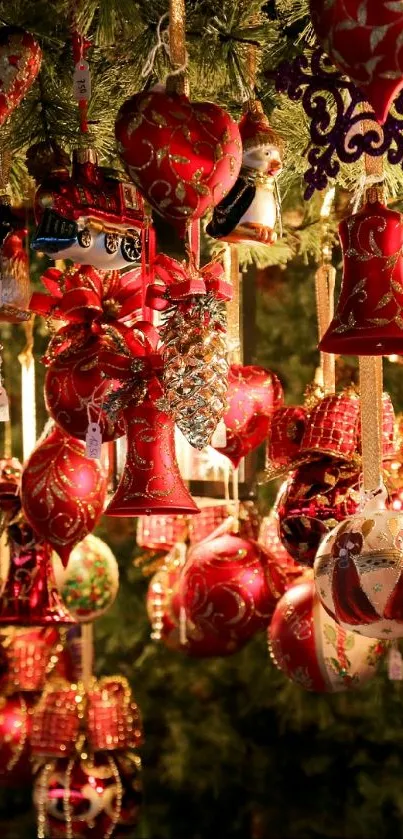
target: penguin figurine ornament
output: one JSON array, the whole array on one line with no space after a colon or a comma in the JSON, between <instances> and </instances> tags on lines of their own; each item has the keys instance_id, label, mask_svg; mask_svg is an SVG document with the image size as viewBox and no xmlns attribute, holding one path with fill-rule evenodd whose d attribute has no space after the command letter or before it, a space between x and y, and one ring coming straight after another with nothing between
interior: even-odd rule
<instances>
[{"instance_id":1,"label":"penguin figurine ornament","mask_svg":"<svg viewBox=\"0 0 403 839\"><path fill-rule=\"evenodd\" d=\"M253 101L248 107L239 124L243 147L242 167L238 178L233 188L214 210L213 216L206 228L207 233L214 238L232 243L257 244L271 245L278 239L275 230L277 216L276 177L282 169L281 150L281 142L279 137L271 127L259 101Z\"/></svg>"}]
</instances>

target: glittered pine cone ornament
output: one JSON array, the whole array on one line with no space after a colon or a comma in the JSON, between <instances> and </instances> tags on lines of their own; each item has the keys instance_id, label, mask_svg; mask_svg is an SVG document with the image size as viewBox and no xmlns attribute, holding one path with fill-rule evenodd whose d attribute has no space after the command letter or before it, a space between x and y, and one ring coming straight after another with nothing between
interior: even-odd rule
<instances>
[{"instance_id":1,"label":"glittered pine cone ornament","mask_svg":"<svg viewBox=\"0 0 403 839\"><path fill-rule=\"evenodd\" d=\"M403 548L403 517L401 513L385 509L386 491L384 490L364 504L363 509L334 528L320 545L314 567L317 592L322 604L328 613L343 627L370 638L403 638L403 583L402 570Z\"/></svg>"},{"instance_id":2,"label":"glittered pine cone ornament","mask_svg":"<svg viewBox=\"0 0 403 839\"><path fill-rule=\"evenodd\" d=\"M240 168L242 155L241 140L237 124L221 107L208 102L192 102L184 95L157 90L149 90L135 95L126 101L119 111L115 128L120 156L131 178L151 206L167 220L184 232L188 222L200 218L227 194L236 181Z\"/></svg>"},{"instance_id":3,"label":"glittered pine cone ornament","mask_svg":"<svg viewBox=\"0 0 403 839\"><path fill-rule=\"evenodd\" d=\"M291 587L283 596L276 606L269 629L269 652L274 663L287 677L305 690L322 693L332 693L357 689L373 677L385 649L381 642L361 637L355 633L342 628L324 610L316 593L314 582L306 580Z\"/></svg>"},{"instance_id":4,"label":"glittered pine cone ornament","mask_svg":"<svg viewBox=\"0 0 403 839\"><path fill-rule=\"evenodd\" d=\"M65 566L74 546L93 530L103 510L106 493L106 478L98 461L87 457L83 443L68 435L56 426L50 432L44 439L40 440L24 467L22 475L21 496L24 515L36 533L56 551Z\"/></svg>"},{"instance_id":5,"label":"glittered pine cone ornament","mask_svg":"<svg viewBox=\"0 0 403 839\"><path fill-rule=\"evenodd\" d=\"M62 600L69 612L78 623L93 621L109 610L116 598L119 586L119 572L116 558L106 543L92 534L88 534L83 541L79 542L73 549L70 555L67 567L63 567L57 556L53 556L53 566L60 595Z\"/></svg>"},{"instance_id":6,"label":"glittered pine cone ornament","mask_svg":"<svg viewBox=\"0 0 403 839\"><path fill-rule=\"evenodd\" d=\"M78 754L69 759L63 758L47 763L38 773L34 787L34 802L37 812L38 836L51 839L122 839L132 835L139 820L142 801L141 759L131 751L120 754L100 753L94 754Z\"/></svg>"},{"instance_id":7,"label":"glittered pine cone ornament","mask_svg":"<svg viewBox=\"0 0 403 839\"><path fill-rule=\"evenodd\" d=\"M337 394L330 394L321 399L313 408L310 413L301 443L301 454L305 457L309 455L329 455L338 458L352 459L358 450L360 415L360 404L358 394L352 390L347 390Z\"/></svg>"},{"instance_id":8,"label":"glittered pine cone ornament","mask_svg":"<svg viewBox=\"0 0 403 839\"><path fill-rule=\"evenodd\" d=\"M241 171L235 184L227 195L214 209L213 216L206 229L210 236L224 241L247 244L256 243L271 245L278 239L275 231L277 215L277 208L275 176L281 171L281 142L276 132L272 129L259 101L248 102L247 108L239 124L243 150Z\"/></svg>"},{"instance_id":9,"label":"glittered pine cone ornament","mask_svg":"<svg viewBox=\"0 0 403 839\"><path fill-rule=\"evenodd\" d=\"M13 787L18 788L31 785L32 781L32 771L30 741L30 737L32 726L32 714L35 698L15 692L14 696L0 696L0 782L3 787Z\"/></svg>"},{"instance_id":10,"label":"glittered pine cone ornament","mask_svg":"<svg viewBox=\"0 0 403 839\"><path fill-rule=\"evenodd\" d=\"M350 355L379 355L400 354L403 349L403 259L402 253L403 229L400 213L388 209L381 201L369 202L356 214L350 216L341 223L339 230L344 257L343 282L334 318L319 345L322 352Z\"/></svg>"},{"instance_id":11,"label":"glittered pine cone ornament","mask_svg":"<svg viewBox=\"0 0 403 839\"><path fill-rule=\"evenodd\" d=\"M179 599L191 626L211 634L217 633L221 638L232 639L235 645L245 642L267 626L277 601L285 590L287 583L283 571L258 543L249 541L231 533L227 533L203 542L191 549L179 583Z\"/></svg>"},{"instance_id":12,"label":"glittered pine cone ornament","mask_svg":"<svg viewBox=\"0 0 403 839\"><path fill-rule=\"evenodd\" d=\"M280 497L277 508L279 523L279 536L284 547L297 563L312 567L315 559L316 553L322 540L336 524L355 514L360 501L360 491L359 487L360 477L356 464L329 457L322 458L300 465L289 478Z\"/></svg>"},{"instance_id":13,"label":"glittered pine cone ornament","mask_svg":"<svg viewBox=\"0 0 403 839\"><path fill-rule=\"evenodd\" d=\"M228 408L224 415L227 437L226 446L214 446L220 453L226 455L236 468L244 456L264 442L269 432L273 413L283 402L284 396L281 384L277 376L265 368L255 365L247 365L231 364L228 376L228 391L227 396Z\"/></svg>"},{"instance_id":14,"label":"glittered pine cone ornament","mask_svg":"<svg viewBox=\"0 0 403 839\"><path fill-rule=\"evenodd\" d=\"M216 428L226 409L227 383L228 370L226 332L226 314L222 303L212 294L204 294L198 297L191 297L181 303L174 305L165 312L161 336L163 343L163 358L164 362L163 381L166 399L178 427L191 445L200 450L210 443Z\"/></svg>"}]
</instances>

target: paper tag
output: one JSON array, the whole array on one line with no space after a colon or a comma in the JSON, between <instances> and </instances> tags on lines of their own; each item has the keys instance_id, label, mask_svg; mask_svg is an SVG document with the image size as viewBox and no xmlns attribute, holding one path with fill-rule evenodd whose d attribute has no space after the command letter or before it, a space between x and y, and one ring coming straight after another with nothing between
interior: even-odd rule
<instances>
[{"instance_id":1,"label":"paper tag","mask_svg":"<svg viewBox=\"0 0 403 839\"><path fill-rule=\"evenodd\" d=\"M227 431L225 423L222 418L216 427L211 440L210 445L217 448L221 448L226 446L227 442Z\"/></svg>"},{"instance_id":2,"label":"paper tag","mask_svg":"<svg viewBox=\"0 0 403 839\"><path fill-rule=\"evenodd\" d=\"M98 423L90 423L86 435L86 453L87 457L94 459L98 459L101 457L102 441L102 436L100 426Z\"/></svg>"},{"instance_id":3,"label":"paper tag","mask_svg":"<svg viewBox=\"0 0 403 839\"><path fill-rule=\"evenodd\" d=\"M388 659L388 676L391 681L403 681L403 661L402 656L399 650L393 647L389 652Z\"/></svg>"},{"instance_id":4,"label":"paper tag","mask_svg":"<svg viewBox=\"0 0 403 839\"><path fill-rule=\"evenodd\" d=\"M88 62L82 60L76 64L73 76L73 88L74 96L77 101L89 100L91 97L91 77Z\"/></svg>"},{"instance_id":5,"label":"paper tag","mask_svg":"<svg viewBox=\"0 0 403 839\"><path fill-rule=\"evenodd\" d=\"M5 389L2 385L0 388L0 422L8 422L10 418L9 413L9 403L7 394Z\"/></svg>"}]
</instances>

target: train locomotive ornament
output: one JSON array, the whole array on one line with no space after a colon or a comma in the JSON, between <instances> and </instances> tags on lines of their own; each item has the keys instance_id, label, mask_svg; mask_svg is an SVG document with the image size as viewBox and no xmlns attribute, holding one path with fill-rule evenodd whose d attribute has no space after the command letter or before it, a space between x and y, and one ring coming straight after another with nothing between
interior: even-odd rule
<instances>
[{"instance_id":1,"label":"train locomotive ornament","mask_svg":"<svg viewBox=\"0 0 403 839\"><path fill-rule=\"evenodd\" d=\"M52 168L37 190L35 198L35 216L38 226L31 245L34 250L43 252L53 259L70 259L75 262L106 270L119 270L139 262L141 257L141 236L144 225L144 201L134 185L110 175L110 170L99 167L96 153L92 148L74 150L71 176L65 162Z\"/></svg>"}]
</instances>

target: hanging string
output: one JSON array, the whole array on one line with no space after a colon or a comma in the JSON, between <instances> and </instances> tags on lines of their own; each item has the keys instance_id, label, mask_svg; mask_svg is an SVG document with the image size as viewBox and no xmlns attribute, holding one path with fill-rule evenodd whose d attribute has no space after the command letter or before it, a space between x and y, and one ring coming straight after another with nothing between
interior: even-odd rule
<instances>
[{"instance_id":1,"label":"hanging string","mask_svg":"<svg viewBox=\"0 0 403 839\"><path fill-rule=\"evenodd\" d=\"M175 62L173 57L171 43L171 24L169 23L166 29L162 29L162 24L170 18L170 11L162 15L159 19L156 32L157 36L157 40L155 44L150 50L141 71L141 77L145 79L149 77L153 72L158 52L161 50L166 54L171 66L169 73L170 76L176 76L183 75L187 69L188 65L188 54L185 48L183 61L175 66Z\"/></svg>"},{"instance_id":2,"label":"hanging string","mask_svg":"<svg viewBox=\"0 0 403 839\"><path fill-rule=\"evenodd\" d=\"M23 460L26 461L35 447L36 443L36 403L35 380L35 362L33 353L34 339L33 335L34 321L34 317L22 324L25 333L26 341L25 347L17 357L21 365L21 397L22 419L22 428Z\"/></svg>"},{"instance_id":3,"label":"hanging string","mask_svg":"<svg viewBox=\"0 0 403 839\"><path fill-rule=\"evenodd\" d=\"M234 523L234 532L237 533L239 532L240 505L239 492L239 468L234 466L232 473L233 500L233 513L235 522Z\"/></svg>"},{"instance_id":4,"label":"hanging string","mask_svg":"<svg viewBox=\"0 0 403 839\"><path fill-rule=\"evenodd\" d=\"M315 275L315 284L317 315L319 342L325 333L334 316L334 293L336 272L331 263L332 253L332 244L329 235L329 221L335 194L335 187L329 189L324 198L321 210L321 263ZM335 358L334 354L320 352L320 366L323 389L325 394L335 393Z\"/></svg>"}]
</instances>

